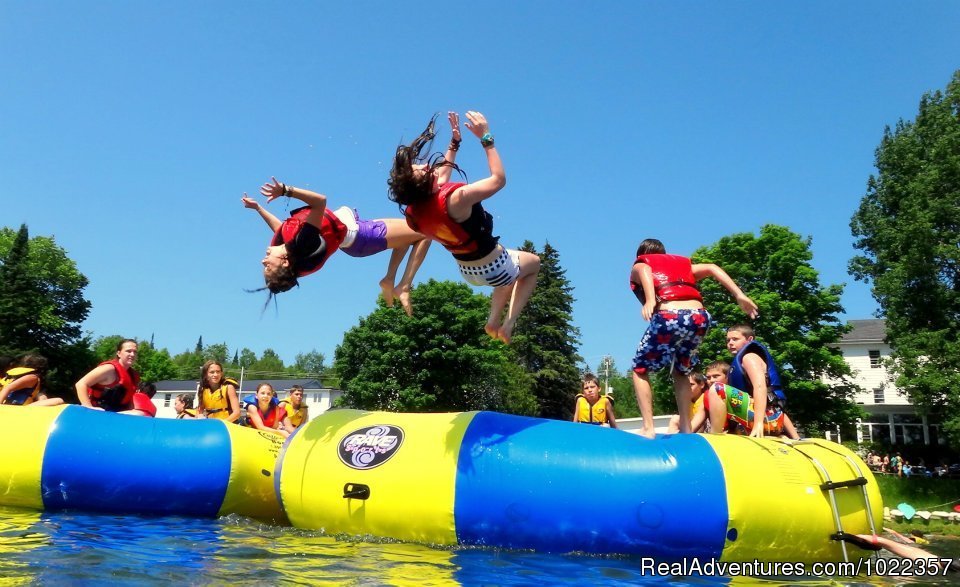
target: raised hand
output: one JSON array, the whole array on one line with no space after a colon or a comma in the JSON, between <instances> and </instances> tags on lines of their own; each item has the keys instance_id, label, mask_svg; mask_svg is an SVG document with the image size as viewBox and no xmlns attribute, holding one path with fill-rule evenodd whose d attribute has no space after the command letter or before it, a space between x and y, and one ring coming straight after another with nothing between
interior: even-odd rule
<instances>
[{"instance_id":1,"label":"raised hand","mask_svg":"<svg viewBox=\"0 0 960 587\"><path fill-rule=\"evenodd\" d=\"M759 315L757 304L745 295L741 294L736 299L739 306L751 319L756 319Z\"/></svg>"},{"instance_id":2,"label":"raised hand","mask_svg":"<svg viewBox=\"0 0 960 587\"><path fill-rule=\"evenodd\" d=\"M485 118L481 113L474 111L469 111L465 113L468 120L465 125L474 135L480 138L489 132L489 125Z\"/></svg>"},{"instance_id":3,"label":"raised hand","mask_svg":"<svg viewBox=\"0 0 960 587\"><path fill-rule=\"evenodd\" d=\"M252 209L258 209L260 205L257 201L250 197L248 195L245 191L241 200L244 206L244 207Z\"/></svg>"},{"instance_id":4,"label":"raised hand","mask_svg":"<svg viewBox=\"0 0 960 587\"><path fill-rule=\"evenodd\" d=\"M260 189L260 193L267 198L267 204L278 198L284 196L287 191L286 185L278 181L275 177L271 177L272 183L269 182L262 185Z\"/></svg>"},{"instance_id":5,"label":"raised hand","mask_svg":"<svg viewBox=\"0 0 960 587\"><path fill-rule=\"evenodd\" d=\"M459 117L458 113L454 112L448 112L448 120L451 126L451 131L452 133L451 140L458 143L462 140L460 128Z\"/></svg>"}]
</instances>

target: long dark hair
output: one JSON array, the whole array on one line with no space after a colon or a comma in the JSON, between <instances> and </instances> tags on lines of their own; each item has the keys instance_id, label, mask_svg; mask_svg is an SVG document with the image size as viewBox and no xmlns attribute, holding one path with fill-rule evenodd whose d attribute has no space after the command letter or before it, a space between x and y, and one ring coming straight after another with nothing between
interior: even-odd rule
<instances>
[{"instance_id":1,"label":"long dark hair","mask_svg":"<svg viewBox=\"0 0 960 587\"><path fill-rule=\"evenodd\" d=\"M439 152L425 157L424 152L430 153L436 133L435 125L438 114L434 114L424 131L408 145L398 145L388 181L388 198L402 207L425 200L433 194L436 168L450 166L463 176L462 170L455 164L445 159ZM415 173L413 165L418 163L426 164L428 173Z\"/></svg>"}]
</instances>

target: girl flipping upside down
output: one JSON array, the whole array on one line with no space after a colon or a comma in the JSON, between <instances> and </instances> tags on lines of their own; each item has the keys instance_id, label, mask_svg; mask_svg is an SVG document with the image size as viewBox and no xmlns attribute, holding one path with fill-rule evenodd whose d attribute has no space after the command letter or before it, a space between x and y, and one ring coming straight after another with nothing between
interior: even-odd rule
<instances>
[{"instance_id":1,"label":"girl flipping upside down","mask_svg":"<svg viewBox=\"0 0 960 587\"><path fill-rule=\"evenodd\" d=\"M507 249L499 244L499 237L492 234L492 216L485 211L481 203L499 191L506 183L505 173L486 120L480 112L466 112L468 121L465 125L480 141L486 153L491 176L472 183L449 183L449 178L453 169L459 171L452 158L459 147L458 118L454 112L448 115L455 134L444 158L438 154L428 159L421 154L435 136L435 116L420 136L410 144L398 147L388 183L391 200L403 206L407 222L412 229L438 242L452 253L465 280L474 285L494 287L489 315L485 330L490 337L509 343L517 320L535 288L541 261L536 254ZM505 318L501 317L508 302L510 307Z\"/></svg>"},{"instance_id":2,"label":"girl flipping upside down","mask_svg":"<svg viewBox=\"0 0 960 587\"><path fill-rule=\"evenodd\" d=\"M424 259L431 241L408 227L402 219L387 219L365 220L360 218L356 211L346 206L333 210L328 209L325 196L308 190L287 185L272 178L272 182L265 183L259 190L269 203L283 196L300 200L306 205L292 211L290 217L281 221L252 198L244 194L242 201L245 207L256 210L274 234L263 261L266 288L273 294L284 292L298 285L298 279L319 270L330 256L340 249L353 257L366 257L391 248L391 256L386 274L380 284L386 304L392 307L395 299L399 300L406 313L412 315L410 292L414 277ZM411 246L412 250L400 283L395 284L398 267Z\"/></svg>"}]
</instances>

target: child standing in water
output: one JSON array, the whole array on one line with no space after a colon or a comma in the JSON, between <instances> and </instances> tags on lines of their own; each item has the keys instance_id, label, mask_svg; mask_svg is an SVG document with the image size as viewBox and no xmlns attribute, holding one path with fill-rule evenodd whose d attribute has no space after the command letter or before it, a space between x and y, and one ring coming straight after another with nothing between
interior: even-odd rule
<instances>
[{"instance_id":1,"label":"child standing in water","mask_svg":"<svg viewBox=\"0 0 960 587\"><path fill-rule=\"evenodd\" d=\"M390 199L404 207L407 222L412 229L438 242L454 255L464 280L474 285L494 287L489 316L484 329L490 337L509 343L517 320L535 288L540 266L540 258L532 253L506 249L498 243L499 237L493 235L492 217L481 204L506 185L505 172L486 119L480 112L468 111L466 127L480 140L486 154L491 176L468 184L448 182L452 169L459 170L451 159L438 155L428 158L422 154L435 137L434 118L412 144L398 146L388 182ZM456 136L447 151L455 153L459 146ZM451 125L456 121L456 114L450 113ZM509 302L509 309L504 319L503 312Z\"/></svg>"},{"instance_id":2,"label":"child standing in water","mask_svg":"<svg viewBox=\"0 0 960 587\"><path fill-rule=\"evenodd\" d=\"M652 393L648 374L667 367L671 369L679 417L679 433L691 432L689 411L691 391L688 376L699 361L696 352L710 325L710 315L704 307L696 282L707 277L715 278L734 296L742 310L753 319L758 315L756 304L744 294L723 269L713 264L692 264L689 258L676 255L667 255L663 243L656 239L647 239L640 243L630 277L631 288L642 305L642 317L650 323L641 340L634 358L633 384L643 419L642 435L652 439L655 435L653 420Z\"/></svg>"}]
</instances>

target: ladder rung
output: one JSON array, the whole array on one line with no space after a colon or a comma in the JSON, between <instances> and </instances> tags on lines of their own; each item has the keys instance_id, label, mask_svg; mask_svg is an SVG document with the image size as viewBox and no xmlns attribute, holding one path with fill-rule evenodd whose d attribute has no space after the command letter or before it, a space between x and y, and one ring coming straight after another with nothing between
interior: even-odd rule
<instances>
[{"instance_id":1,"label":"ladder rung","mask_svg":"<svg viewBox=\"0 0 960 587\"><path fill-rule=\"evenodd\" d=\"M864 486L868 483L867 479L863 477L844 481L829 481L820 485L820 489L823 491L827 491L839 488L846 487Z\"/></svg>"}]
</instances>

